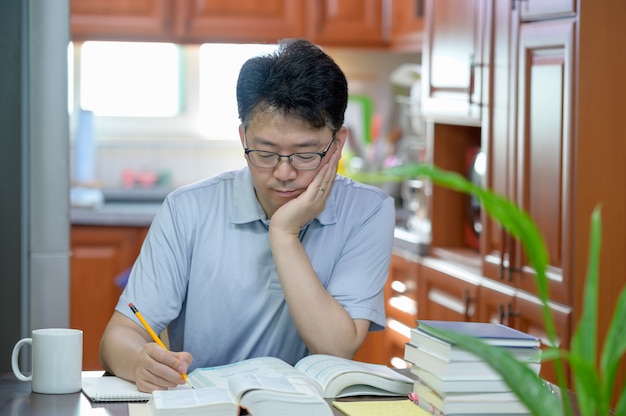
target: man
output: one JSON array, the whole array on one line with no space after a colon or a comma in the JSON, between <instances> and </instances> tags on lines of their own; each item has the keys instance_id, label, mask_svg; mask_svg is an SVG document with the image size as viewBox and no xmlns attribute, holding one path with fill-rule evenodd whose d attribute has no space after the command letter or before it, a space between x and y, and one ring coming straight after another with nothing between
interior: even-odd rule
<instances>
[{"instance_id":1,"label":"man","mask_svg":"<svg viewBox=\"0 0 626 416\"><path fill-rule=\"evenodd\" d=\"M384 328L383 289L388 270L395 217L393 199L380 190L336 175L338 163L348 130L343 124L348 95L346 78L334 61L316 46L304 39L284 41L275 54L252 58L243 65L236 85L240 123L239 133L248 163L247 168L222 174L178 189L168 196L154 220L118 305L103 335L100 354L105 370L135 382L142 392L168 388L184 382L181 376L196 367L221 365L257 356L276 356L292 364L309 353L323 353L352 358L369 331ZM157 333L167 328L172 350L168 351L155 344L128 307L133 302Z\"/></svg>"}]
</instances>

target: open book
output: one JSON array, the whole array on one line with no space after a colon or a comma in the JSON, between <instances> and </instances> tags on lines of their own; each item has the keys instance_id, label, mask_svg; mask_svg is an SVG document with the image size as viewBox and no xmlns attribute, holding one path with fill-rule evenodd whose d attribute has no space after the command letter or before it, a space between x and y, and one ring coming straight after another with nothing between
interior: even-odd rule
<instances>
[{"instance_id":1,"label":"open book","mask_svg":"<svg viewBox=\"0 0 626 416\"><path fill-rule=\"evenodd\" d=\"M383 365L364 363L327 355L318 354L305 357L293 366L277 358L269 357L254 358L228 365L196 369L189 374L189 378L196 390L181 387L171 390L154 392L148 404L151 414L155 416L186 415L190 416L204 414L233 416L238 414L238 408L243 407L256 416L273 415L333 415L330 406L324 399L349 396L366 395L404 396L413 390L413 380Z\"/></svg>"}]
</instances>

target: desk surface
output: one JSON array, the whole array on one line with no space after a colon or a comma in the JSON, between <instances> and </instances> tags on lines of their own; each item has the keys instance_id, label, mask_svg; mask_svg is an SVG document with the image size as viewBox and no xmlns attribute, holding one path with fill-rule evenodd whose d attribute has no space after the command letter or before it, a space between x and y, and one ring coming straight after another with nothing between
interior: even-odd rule
<instances>
[{"instance_id":1,"label":"desk surface","mask_svg":"<svg viewBox=\"0 0 626 416\"><path fill-rule=\"evenodd\" d=\"M127 403L106 403L108 404L93 403L85 396L81 392L72 394L53 395L32 393L30 382L20 382L12 372L0 373L0 416L90 416L125 416L129 415Z\"/></svg>"},{"instance_id":2,"label":"desk surface","mask_svg":"<svg viewBox=\"0 0 626 416\"><path fill-rule=\"evenodd\" d=\"M81 393L54 395L31 393L31 382L20 382L12 372L0 372L0 416L129 416L129 410L128 403L109 402L105 403L94 403ZM331 407L334 415L340 416L344 414ZM375 398L381 400L399 398ZM349 398L348 400L359 400L359 398ZM329 407L332 401L328 399Z\"/></svg>"}]
</instances>

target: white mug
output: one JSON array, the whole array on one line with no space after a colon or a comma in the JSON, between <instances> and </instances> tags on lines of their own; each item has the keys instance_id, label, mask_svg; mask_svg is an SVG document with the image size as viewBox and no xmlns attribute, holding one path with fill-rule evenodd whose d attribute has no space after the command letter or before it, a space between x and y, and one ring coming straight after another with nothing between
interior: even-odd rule
<instances>
[{"instance_id":1,"label":"white mug","mask_svg":"<svg viewBox=\"0 0 626 416\"><path fill-rule=\"evenodd\" d=\"M24 338L17 342L12 353L12 368L14 373L20 381L32 381L32 391L36 393L57 394L77 393L81 390L82 359L83 347L83 331L75 329L54 328L32 330L32 338ZM32 374L26 377L19 368L19 353L22 347L27 344L31 344L32 366Z\"/></svg>"}]
</instances>

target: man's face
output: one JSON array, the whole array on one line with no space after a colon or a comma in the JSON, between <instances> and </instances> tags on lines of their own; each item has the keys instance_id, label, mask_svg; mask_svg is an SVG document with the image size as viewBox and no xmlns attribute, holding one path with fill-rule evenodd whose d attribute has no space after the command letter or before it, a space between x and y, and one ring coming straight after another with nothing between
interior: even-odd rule
<instances>
[{"instance_id":1,"label":"man's face","mask_svg":"<svg viewBox=\"0 0 626 416\"><path fill-rule=\"evenodd\" d=\"M240 126L240 137L245 149L274 152L283 155L304 152L323 152L333 138L332 130L327 127L320 129L313 129L300 120L285 116L277 112L269 113L258 113L253 117L246 130L244 144L244 129ZM287 158L281 158L279 164L273 168L260 168L255 166L247 159L248 165L250 169L257 198L269 219L275 211L287 202L296 198L305 191L319 170L329 161L337 146L342 146L345 139L345 128L336 134L335 143L331 144L326 155L322 160L320 166L311 170L297 170L292 166Z\"/></svg>"}]
</instances>

